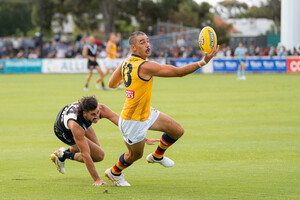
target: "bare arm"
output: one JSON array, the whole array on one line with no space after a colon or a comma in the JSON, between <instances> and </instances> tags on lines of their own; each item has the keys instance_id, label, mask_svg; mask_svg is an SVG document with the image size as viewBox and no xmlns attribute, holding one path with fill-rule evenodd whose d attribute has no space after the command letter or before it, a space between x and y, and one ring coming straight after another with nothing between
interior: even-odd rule
<instances>
[{"instance_id":1,"label":"bare arm","mask_svg":"<svg viewBox=\"0 0 300 200\"><path fill-rule=\"evenodd\" d=\"M111 77L110 76L109 82L108 84L110 88L117 88L119 86L120 82L122 79L121 68L121 64L114 72Z\"/></svg>"},{"instance_id":2,"label":"bare arm","mask_svg":"<svg viewBox=\"0 0 300 200\"><path fill-rule=\"evenodd\" d=\"M151 78L152 76L167 77L180 77L185 76L193 72L202 67L212 59L218 51L219 49L219 45L216 49L215 47L210 54L205 53L204 57L201 61L189 64L182 67L177 68L171 65L163 65L153 62L147 62L140 67L140 72L139 72L141 77L147 80Z\"/></svg>"},{"instance_id":3,"label":"bare arm","mask_svg":"<svg viewBox=\"0 0 300 200\"><path fill-rule=\"evenodd\" d=\"M87 142L84 135L85 133L84 129L78 125L75 121L71 120L69 120L68 125L70 128L73 134L74 138L82 156L84 162L90 174L95 182L101 180L97 172L93 161L90 155L90 150Z\"/></svg>"},{"instance_id":4,"label":"bare arm","mask_svg":"<svg viewBox=\"0 0 300 200\"><path fill-rule=\"evenodd\" d=\"M106 118L116 125L118 126L119 116L119 115L114 112L108 107L103 104L99 104L100 112L102 118Z\"/></svg>"}]
</instances>

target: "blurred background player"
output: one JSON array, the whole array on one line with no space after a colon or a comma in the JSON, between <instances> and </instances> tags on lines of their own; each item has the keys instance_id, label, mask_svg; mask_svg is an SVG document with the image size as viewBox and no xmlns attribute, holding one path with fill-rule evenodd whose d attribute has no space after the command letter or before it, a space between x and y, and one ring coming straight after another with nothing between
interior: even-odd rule
<instances>
[{"instance_id":1,"label":"blurred background player","mask_svg":"<svg viewBox=\"0 0 300 200\"><path fill-rule=\"evenodd\" d=\"M117 88L123 78L126 91L126 99L118 124L128 150L123 154L112 168L108 168L105 172L105 176L117 186L131 186L124 178L122 171L128 167L143 156L146 133L148 129L163 132L160 142L156 150L152 153L148 155L146 159L148 163L158 163L165 167L172 167L175 162L164 156L165 151L179 139L183 135L184 130L180 124L167 115L150 107L151 99L153 79L154 76L163 77L181 77L190 74L203 66L211 60L214 55L218 52L219 48L215 49L209 54L206 53L204 57L201 61L189 64L179 68L169 65L162 65L156 62L146 61L146 58L151 55L151 50L149 40L146 34L137 30L131 34L129 38L129 43L132 54L115 71L109 81L109 87L113 88Z\"/></svg>"},{"instance_id":2,"label":"blurred background player","mask_svg":"<svg viewBox=\"0 0 300 200\"><path fill-rule=\"evenodd\" d=\"M116 34L112 32L111 34L110 32L110 38L108 42L107 41L106 52L107 56L105 62L106 69L105 76L109 74L111 70L113 72L115 71L117 67L117 63L115 59L118 55L117 50L117 45L116 43L117 39ZM120 89L124 88L123 86L119 85L118 88Z\"/></svg>"},{"instance_id":3,"label":"blurred background player","mask_svg":"<svg viewBox=\"0 0 300 200\"><path fill-rule=\"evenodd\" d=\"M82 53L83 57L88 58L88 70L89 70L84 89L84 91L89 91L88 86L90 79L91 78L93 73L93 69L95 69L98 71L100 78L96 80L95 85L98 90L99 88L99 83L101 80L102 90L107 90L107 89L104 84L104 80L103 82L104 76L105 76L96 60L97 57L99 53L98 50L97 46L95 43L95 39L93 35L91 35L88 37L88 41L87 43L84 47Z\"/></svg>"},{"instance_id":4,"label":"blurred background player","mask_svg":"<svg viewBox=\"0 0 300 200\"><path fill-rule=\"evenodd\" d=\"M54 126L54 130L55 134L61 141L70 146L66 151L64 147L57 149L54 153L50 155L51 160L55 163L57 170L63 174L65 174L65 159L75 160L79 162L84 162L88 170L94 181L93 186L107 184L99 176L94 166L94 162L101 162L104 158L104 152L101 147L95 132L92 126L92 123L97 123L99 119L106 118L116 125L118 125L119 116L105 105L99 104L94 95L81 98L80 101L70 104L61 109L57 116ZM146 142L148 145L152 145L159 140L146 138Z\"/></svg>"},{"instance_id":5,"label":"blurred background player","mask_svg":"<svg viewBox=\"0 0 300 200\"><path fill-rule=\"evenodd\" d=\"M116 34L112 32L113 33L110 33L109 41L107 42L106 49L106 53L107 55L105 63L106 69L105 76L110 73L111 69L112 71L112 72L116 70L117 66L116 60L115 59L117 56L117 51L116 38Z\"/></svg>"},{"instance_id":6,"label":"blurred background player","mask_svg":"<svg viewBox=\"0 0 300 200\"><path fill-rule=\"evenodd\" d=\"M239 46L237 47L235 51L235 55L237 58L239 65L237 73L237 79L240 80L246 80L245 73L245 69L246 55L247 51L246 53L246 47L245 49L242 42L239 42Z\"/></svg>"}]
</instances>

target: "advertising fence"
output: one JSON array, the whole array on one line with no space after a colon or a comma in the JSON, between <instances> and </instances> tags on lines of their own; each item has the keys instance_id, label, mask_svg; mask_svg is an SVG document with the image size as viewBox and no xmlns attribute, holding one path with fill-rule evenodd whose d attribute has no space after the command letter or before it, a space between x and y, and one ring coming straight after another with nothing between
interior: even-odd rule
<instances>
[{"instance_id":1,"label":"advertising fence","mask_svg":"<svg viewBox=\"0 0 300 200\"><path fill-rule=\"evenodd\" d=\"M250 58L245 61L246 69L247 72L251 72L255 73L259 72L287 72L287 59L275 58L277 59L266 59ZM213 72L217 72L225 73L230 72L228 73L236 72L238 69L239 64L237 60L233 59L214 59L213 62Z\"/></svg>"},{"instance_id":2,"label":"advertising fence","mask_svg":"<svg viewBox=\"0 0 300 200\"><path fill-rule=\"evenodd\" d=\"M300 73L300 58L288 58L287 61L287 72L292 73Z\"/></svg>"},{"instance_id":3,"label":"advertising fence","mask_svg":"<svg viewBox=\"0 0 300 200\"><path fill-rule=\"evenodd\" d=\"M88 73L87 64L87 59L77 59L22 59L0 60L0 73ZM261 58L251 57L245 62L246 66L246 71L252 73L300 73L300 57L276 58ZM238 69L238 61L235 59L223 59L215 58L210 62L203 68L199 69L194 73L235 73ZM161 64L170 63L177 67L181 67L188 64L199 61L198 59L164 59L166 58L158 59L154 59L150 58L149 60L157 62ZM105 70L105 66L112 64L103 59L96 59L102 69ZM124 59L115 59L116 66L120 65Z\"/></svg>"},{"instance_id":4,"label":"advertising fence","mask_svg":"<svg viewBox=\"0 0 300 200\"><path fill-rule=\"evenodd\" d=\"M13 59L9 60L0 60L0 73L41 73L42 71L42 59Z\"/></svg>"}]
</instances>

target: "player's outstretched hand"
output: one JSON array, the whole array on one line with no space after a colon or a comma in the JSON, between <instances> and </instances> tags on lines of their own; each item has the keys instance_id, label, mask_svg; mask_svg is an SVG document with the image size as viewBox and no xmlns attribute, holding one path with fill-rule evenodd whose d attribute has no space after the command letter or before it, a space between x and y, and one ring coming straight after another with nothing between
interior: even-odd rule
<instances>
[{"instance_id":1,"label":"player's outstretched hand","mask_svg":"<svg viewBox=\"0 0 300 200\"><path fill-rule=\"evenodd\" d=\"M206 51L203 59L207 64L213 57L214 57L219 50L219 46L218 44L216 49L216 47L213 48L210 54L209 55Z\"/></svg>"},{"instance_id":2,"label":"player's outstretched hand","mask_svg":"<svg viewBox=\"0 0 300 200\"><path fill-rule=\"evenodd\" d=\"M100 179L98 180L96 180L93 184L93 186L106 185L107 185L107 183Z\"/></svg>"},{"instance_id":3,"label":"player's outstretched hand","mask_svg":"<svg viewBox=\"0 0 300 200\"><path fill-rule=\"evenodd\" d=\"M154 142L158 142L161 140L157 139L151 139L145 138L145 141L147 145L153 145L156 143Z\"/></svg>"}]
</instances>

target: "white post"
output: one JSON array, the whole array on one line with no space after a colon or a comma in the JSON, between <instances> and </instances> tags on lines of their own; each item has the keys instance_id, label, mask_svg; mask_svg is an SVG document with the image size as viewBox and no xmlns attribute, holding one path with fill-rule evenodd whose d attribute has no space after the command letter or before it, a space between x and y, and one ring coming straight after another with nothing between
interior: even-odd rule
<instances>
[{"instance_id":1,"label":"white post","mask_svg":"<svg viewBox=\"0 0 300 200\"><path fill-rule=\"evenodd\" d=\"M291 52L295 46L297 50L300 45L300 1L298 0L281 0L281 44L286 47L287 50L291 50Z\"/></svg>"}]
</instances>

